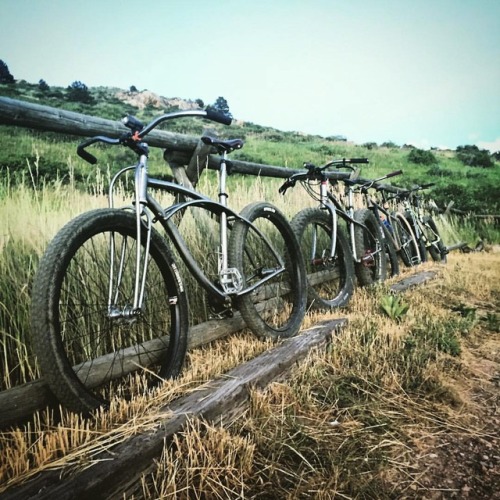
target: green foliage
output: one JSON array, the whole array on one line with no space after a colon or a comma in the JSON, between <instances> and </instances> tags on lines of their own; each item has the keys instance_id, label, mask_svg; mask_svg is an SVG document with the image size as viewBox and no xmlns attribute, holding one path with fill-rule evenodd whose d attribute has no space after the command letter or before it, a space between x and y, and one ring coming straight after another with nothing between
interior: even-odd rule
<instances>
[{"instance_id":1,"label":"green foliage","mask_svg":"<svg viewBox=\"0 0 500 500\"><path fill-rule=\"evenodd\" d=\"M494 163L488 151L484 149L480 149L474 145L467 145L463 146L460 146L456 148L457 157L463 164L471 167L475 167L490 168L494 166Z\"/></svg>"},{"instance_id":2,"label":"green foliage","mask_svg":"<svg viewBox=\"0 0 500 500\"><path fill-rule=\"evenodd\" d=\"M409 162L416 164L423 165L432 165L437 163L437 160L435 156L431 151L424 150L417 148L413 148L409 153L407 158Z\"/></svg>"},{"instance_id":3,"label":"green foliage","mask_svg":"<svg viewBox=\"0 0 500 500\"><path fill-rule=\"evenodd\" d=\"M391 141L386 141L381 144L380 147L383 147L391 149L398 148L399 146L393 142Z\"/></svg>"},{"instance_id":4,"label":"green foliage","mask_svg":"<svg viewBox=\"0 0 500 500\"><path fill-rule=\"evenodd\" d=\"M3 60L0 60L0 83L6 84L10 84L15 82L13 75L11 74L7 65Z\"/></svg>"},{"instance_id":5,"label":"green foliage","mask_svg":"<svg viewBox=\"0 0 500 500\"><path fill-rule=\"evenodd\" d=\"M407 313L409 309L409 305L403 302L399 296L391 295L387 295L381 298L380 305L380 309L390 318L395 321L401 321Z\"/></svg>"},{"instance_id":6,"label":"green foliage","mask_svg":"<svg viewBox=\"0 0 500 500\"><path fill-rule=\"evenodd\" d=\"M67 89L67 101L86 103L84 104L94 104L94 99L91 95L87 86L83 83L79 81L74 81Z\"/></svg>"}]
</instances>

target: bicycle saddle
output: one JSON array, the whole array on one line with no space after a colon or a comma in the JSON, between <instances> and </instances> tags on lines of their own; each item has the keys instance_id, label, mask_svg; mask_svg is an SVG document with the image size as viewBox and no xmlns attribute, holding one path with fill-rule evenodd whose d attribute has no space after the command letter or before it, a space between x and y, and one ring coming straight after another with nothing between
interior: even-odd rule
<instances>
[{"instance_id":1,"label":"bicycle saddle","mask_svg":"<svg viewBox=\"0 0 500 500\"><path fill-rule=\"evenodd\" d=\"M214 146L220 154L224 152L229 153L237 149L241 149L244 143L243 140L239 139L219 140L219 139L207 136L200 137L204 144Z\"/></svg>"}]
</instances>

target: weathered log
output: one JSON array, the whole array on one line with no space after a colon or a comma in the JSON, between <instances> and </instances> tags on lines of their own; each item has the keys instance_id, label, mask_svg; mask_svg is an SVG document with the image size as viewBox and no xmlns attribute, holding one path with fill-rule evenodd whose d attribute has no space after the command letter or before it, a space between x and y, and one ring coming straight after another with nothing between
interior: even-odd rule
<instances>
[{"instance_id":1,"label":"weathered log","mask_svg":"<svg viewBox=\"0 0 500 500\"><path fill-rule=\"evenodd\" d=\"M407 278L403 279L396 283L390 286L390 290L395 293L404 291L412 287L417 285L422 284L427 281L436 277L437 273L436 271L422 271Z\"/></svg>"},{"instance_id":2,"label":"weathered log","mask_svg":"<svg viewBox=\"0 0 500 500\"><path fill-rule=\"evenodd\" d=\"M27 419L35 412L55 403L54 397L46 384L41 378L0 392L0 429ZM222 320L213 320L191 327L188 348L194 348L206 344L212 341L243 329L245 324L238 312L233 318ZM91 380L90 385L94 386L99 385L99 377L108 370L109 362L108 358L104 356L93 361L94 374L89 376ZM129 373L137 369L138 356L135 348L129 348L129 354L126 359L126 366L121 366ZM162 353L161 349L166 349L165 343L158 339L150 341L150 343L159 343L158 358ZM154 363L154 358L149 356L152 345L147 345L149 361ZM124 373L121 369L120 376Z\"/></svg>"},{"instance_id":3,"label":"weathered log","mask_svg":"<svg viewBox=\"0 0 500 500\"><path fill-rule=\"evenodd\" d=\"M102 135L117 138L128 130L121 122L105 119L52 107L17 100L5 97L0 97L0 124L19 126L41 130L88 137ZM163 148L168 150L166 159L173 162L177 165L190 165L187 172L190 178L193 173L193 155L199 143L198 137L179 134L154 129L147 137L147 141L150 146ZM233 173L267 177L288 178L298 170L280 166L274 166L238 160L231 160L231 168ZM219 170L219 161L217 157L209 156L208 169ZM349 172L329 172L328 177L335 179L341 179L349 177ZM388 192L397 192L401 189L391 185L384 185L378 182L377 187L383 186ZM360 178L356 182L363 184L369 180Z\"/></svg>"},{"instance_id":4,"label":"weathered log","mask_svg":"<svg viewBox=\"0 0 500 500\"><path fill-rule=\"evenodd\" d=\"M84 468L69 468L63 472L59 471L45 471L23 485L3 492L2 499L7 500L32 498L41 499L56 498L60 500L78 498L119 498L137 482L143 474L153 470L153 460L160 457L164 446L174 434L182 430L189 418L200 418L210 422L227 422L237 416L248 403L250 392L254 389L261 389L274 380L281 377L308 354L312 349L321 347L331 340L333 333L346 324L345 318L326 322L303 332L298 336L287 340L252 360L237 367L218 379L205 384L200 388L161 410L158 414L158 424L154 430L133 436L126 441L86 459Z\"/></svg>"},{"instance_id":5,"label":"weathered log","mask_svg":"<svg viewBox=\"0 0 500 500\"><path fill-rule=\"evenodd\" d=\"M13 125L42 130L87 137L102 135L117 138L129 130L121 122L96 117L52 107L16 100L0 96L0 124ZM193 152L198 142L197 137L158 130L154 130L148 136L148 144L154 147L169 148L175 150Z\"/></svg>"}]
</instances>

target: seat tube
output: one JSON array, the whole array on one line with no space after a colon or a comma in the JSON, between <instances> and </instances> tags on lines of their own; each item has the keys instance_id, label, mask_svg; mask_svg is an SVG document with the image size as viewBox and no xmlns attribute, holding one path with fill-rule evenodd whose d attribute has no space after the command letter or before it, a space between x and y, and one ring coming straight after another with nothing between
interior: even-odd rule
<instances>
[{"instance_id":1,"label":"seat tube","mask_svg":"<svg viewBox=\"0 0 500 500\"><path fill-rule=\"evenodd\" d=\"M363 256L358 256L358 251L356 247L355 232L355 225L353 222L349 222L349 233L351 241L352 252L356 262L359 262ZM350 218L354 220L354 201L353 188L349 184L346 188L347 190L347 211Z\"/></svg>"},{"instance_id":2,"label":"seat tube","mask_svg":"<svg viewBox=\"0 0 500 500\"><path fill-rule=\"evenodd\" d=\"M223 271L228 269L228 246L227 223L227 215L225 211L223 211L220 216L220 242L221 248L220 265L221 269L218 271ZM219 193L218 195L219 203L225 207L227 206L228 195L226 191L227 169L226 161L227 157L227 153L224 151L221 158L219 173Z\"/></svg>"}]
</instances>

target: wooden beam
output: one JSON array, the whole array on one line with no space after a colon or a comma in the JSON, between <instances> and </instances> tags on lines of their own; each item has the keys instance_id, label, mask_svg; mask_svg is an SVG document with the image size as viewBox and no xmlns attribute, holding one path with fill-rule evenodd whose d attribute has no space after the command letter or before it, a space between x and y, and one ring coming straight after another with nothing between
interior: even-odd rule
<instances>
[{"instance_id":1,"label":"wooden beam","mask_svg":"<svg viewBox=\"0 0 500 500\"><path fill-rule=\"evenodd\" d=\"M119 137L125 132L130 131L121 122L96 117L52 107L16 100L5 97L0 97L0 124L19 126L41 130L87 137L104 135L115 138ZM160 130L154 130L148 136L148 144L154 147L169 148L175 150L193 152L198 142L198 137L184 135Z\"/></svg>"},{"instance_id":2,"label":"wooden beam","mask_svg":"<svg viewBox=\"0 0 500 500\"><path fill-rule=\"evenodd\" d=\"M35 411L42 410L57 403L46 383L41 378L0 392L0 428L5 428L14 424L22 422L30 418ZM192 349L208 343L241 330L245 327L245 323L238 311L234 317L222 320L211 320L194 326L190 328L188 348ZM99 386L103 374L109 371L110 360L109 355L93 360L92 366L93 370L88 376L91 386ZM137 364L140 364L140 357L136 347L131 347L124 352L125 358L124 364L120 366L120 376L124 374L122 368L127 374L137 370ZM156 353L159 358L162 354L162 349L166 348L165 339L154 339L145 344L142 349L148 350L149 362L155 362L149 351L154 349L154 345L157 344Z\"/></svg>"},{"instance_id":3,"label":"wooden beam","mask_svg":"<svg viewBox=\"0 0 500 500\"><path fill-rule=\"evenodd\" d=\"M412 287L417 285L422 284L427 281L436 277L438 273L435 271L423 271L406 278L405 278L390 286L390 291L396 293L404 291Z\"/></svg>"},{"instance_id":4,"label":"wooden beam","mask_svg":"<svg viewBox=\"0 0 500 500\"><path fill-rule=\"evenodd\" d=\"M348 320L340 319L325 322L310 329L295 337L282 342L278 346L235 368L219 378L205 384L198 389L158 411L158 421L154 430L133 436L124 442L90 457L86 457L84 467L73 467L68 466L67 470L46 471L21 486L9 489L2 493L2 500L26 499L27 498L69 500L76 498L120 498L140 480L141 476L154 468L153 460L160 457L164 446L174 434L182 430L188 419L199 418L211 422L227 422L239 415L248 404L251 391L255 389L261 389L286 373L313 349L322 347L331 341L333 334L345 325Z\"/></svg>"}]
</instances>

